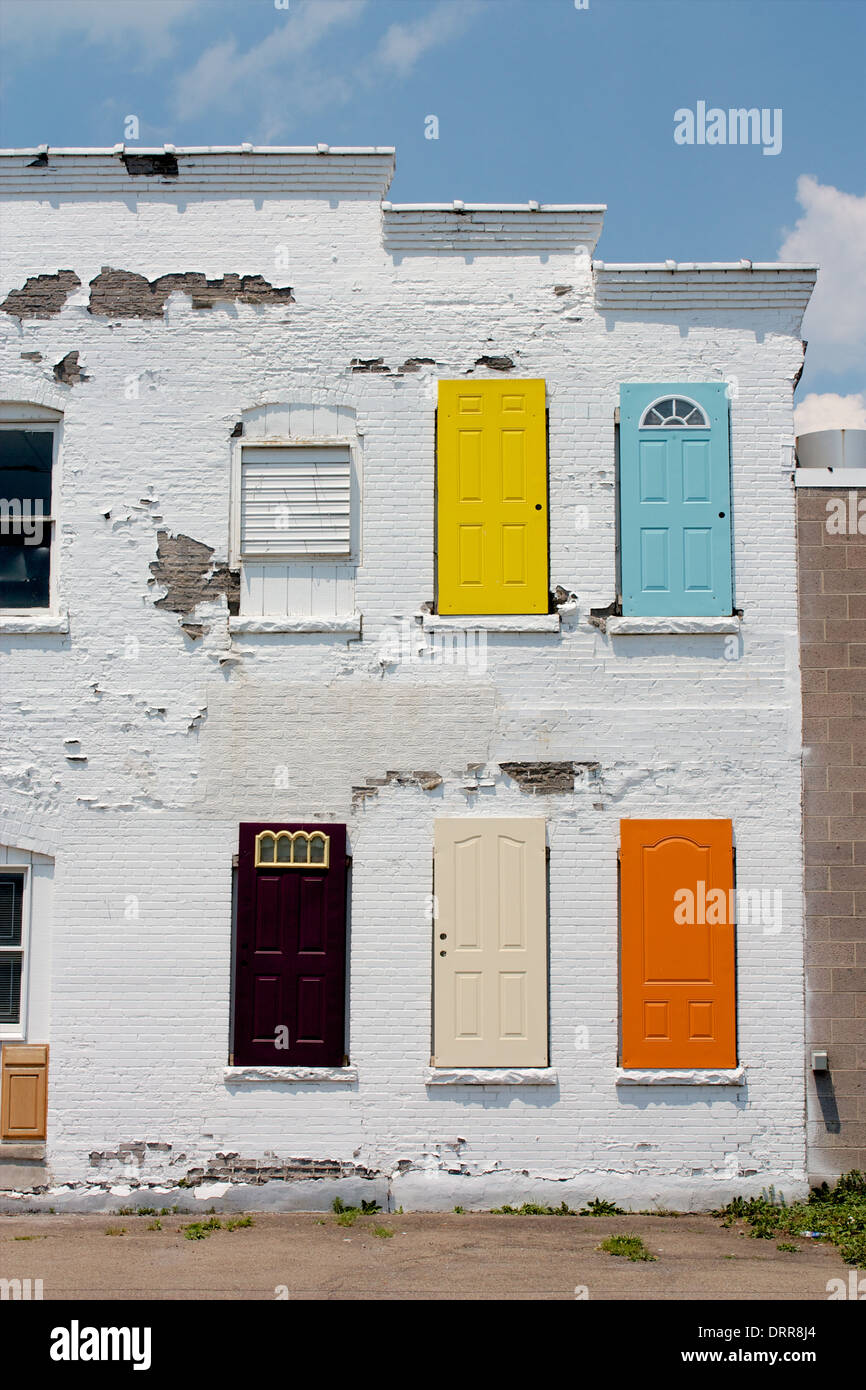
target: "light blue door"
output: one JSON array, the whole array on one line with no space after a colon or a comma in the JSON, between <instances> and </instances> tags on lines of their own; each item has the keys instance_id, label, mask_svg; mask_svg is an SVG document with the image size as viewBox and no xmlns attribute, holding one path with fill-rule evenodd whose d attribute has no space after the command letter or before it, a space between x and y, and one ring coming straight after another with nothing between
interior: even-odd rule
<instances>
[{"instance_id":1,"label":"light blue door","mask_svg":"<svg viewBox=\"0 0 866 1390\"><path fill-rule=\"evenodd\" d=\"M732 612L731 509L728 403L725 383L622 384L620 422L620 540L623 614L639 616L721 616Z\"/></svg>"}]
</instances>

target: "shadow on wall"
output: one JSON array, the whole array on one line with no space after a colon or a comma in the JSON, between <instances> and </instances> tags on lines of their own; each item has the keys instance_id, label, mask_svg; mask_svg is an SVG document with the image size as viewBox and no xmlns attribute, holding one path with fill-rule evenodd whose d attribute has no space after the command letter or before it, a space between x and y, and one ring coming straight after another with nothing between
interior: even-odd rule
<instances>
[{"instance_id":1,"label":"shadow on wall","mask_svg":"<svg viewBox=\"0 0 866 1390\"><path fill-rule=\"evenodd\" d=\"M841 1129L841 1121L839 1115L831 1073L827 1071L822 1073L816 1073L814 1077L816 1093L821 1110L822 1117L825 1128L828 1133L839 1133Z\"/></svg>"}]
</instances>

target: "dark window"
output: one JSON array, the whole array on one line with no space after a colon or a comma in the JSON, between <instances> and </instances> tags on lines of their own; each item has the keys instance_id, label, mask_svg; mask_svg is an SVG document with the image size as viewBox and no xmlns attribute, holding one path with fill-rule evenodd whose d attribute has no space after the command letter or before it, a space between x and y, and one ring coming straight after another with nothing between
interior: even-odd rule
<instances>
[{"instance_id":1,"label":"dark window","mask_svg":"<svg viewBox=\"0 0 866 1390\"><path fill-rule=\"evenodd\" d=\"M1 874L0 879L0 1024L14 1024L20 1022L21 979L22 965L22 921L23 877L19 874Z\"/></svg>"},{"instance_id":2,"label":"dark window","mask_svg":"<svg viewBox=\"0 0 866 1390\"><path fill-rule=\"evenodd\" d=\"M50 606L50 569L52 529L52 482L53 430L0 429L0 609L46 608Z\"/></svg>"}]
</instances>

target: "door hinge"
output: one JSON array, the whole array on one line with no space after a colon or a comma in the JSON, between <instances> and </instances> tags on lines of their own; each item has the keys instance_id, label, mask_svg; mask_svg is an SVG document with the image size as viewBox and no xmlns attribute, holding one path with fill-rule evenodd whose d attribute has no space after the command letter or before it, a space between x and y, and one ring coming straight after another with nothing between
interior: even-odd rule
<instances>
[{"instance_id":1,"label":"door hinge","mask_svg":"<svg viewBox=\"0 0 866 1390\"><path fill-rule=\"evenodd\" d=\"M434 1055L430 1055L429 1065L433 1068L436 1064L436 1060Z\"/></svg>"},{"instance_id":2,"label":"door hinge","mask_svg":"<svg viewBox=\"0 0 866 1390\"><path fill-rule=\"evenodd\" d=\"M234 1066L234 1053L230 1051L229 1056L228 1063L230 1066Z\"/></svg>"},{"instance_id":3,"label":"door hinge","mask_svg":"<svg viewBox=\"0 0 866 1390\"><path fill-rule=\"evenodd\" d=\"M342 1064L344 1067L349 1065L349 1058L348 1054L344 1053L343 1058Z\"/></svg>"}]
</instances>

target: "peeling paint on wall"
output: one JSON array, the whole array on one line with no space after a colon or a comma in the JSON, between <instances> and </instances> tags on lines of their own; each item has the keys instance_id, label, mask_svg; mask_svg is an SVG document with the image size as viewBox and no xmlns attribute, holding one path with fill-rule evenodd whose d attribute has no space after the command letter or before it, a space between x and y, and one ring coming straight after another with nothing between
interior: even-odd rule
<instances>
[{"instance_id":1,"label":"peeling paint on wall","mask_svg":"<svg viewBox=\"0 0 866 1390\"><path fill-rule=\"evenodd\" d=\"M389 771L383 778L367 777L364 784L352 787L352 799L353 805L363 804L369 798L377 796L380 788L390 785L409 786L417 786L426 791L433 790L442 785L443 779L436 771Z\"/></svg>"},{"instance_id":2,"label":"peeling paint on wall","mask_svg":"<svg viewBox=\"0 0 866 1390\"><path fill-rule=\"evenodd\" d=\"M151 282L144 276L133 272L105 267L90 283L89 313L114 318L163 318L166 301L172 293L181 292L191 295L193 309L211 308L222 301L231 301L254 305L295 303L291 287L274 287L260 275L242 276L231 274L209 281L203 273L191 272L164 275Z\"/></svg>"},{"instance_id":3,"label":"peeling paint on wall","mask_svg":"<svg viewBox=\"0 0 866 1390\"><path fill-rule=\"evenodd\" d=\"M185 616L192 613L198 603L215 600L221 594L225 594L230 614L237 614L239 606L240 582L239 571L231 569L226 565L212 566L213 548L182 534L171 536L166 530L157 532L157 560L149 565L153 578L148 583L165 585L166 593L153 605Z\"/></svg>"},{"instance_id":4,"label":"peeling paint on wall","mask_svg":"<svg viewBox=\"0 0 866 1390\"><path fill-rule=\"evenodd\" d=\"M390 369L384 365L384 360L381 356L377 358L367 359L352 358L350 364L350 368L353 373L390 373Z\"/></svg>"},{"instance_id":5,"label":"peeling paint on wall","mask_svg":"<svg viewBox=\"0 0 866 1390\"><path fill-rule=\"evenodd\" d=\"M72 270L62 270L54 274L45 274L28 278L21 289L12 290L0 306L0 310L20 319L49 319L58 314L63 307L68 297L82 282Z\"/></svg>"},{"instance_id":6,"label":"peeling paint on wall","mask_svg":"<svg viewBox=\"0 0 866 1390\"><path fill-rule=\"evenodd\" d=\"M296 1157L271 1162L254 1158L246 1160L235 1153L221 1153L204 1166L190 1168L186 1175L186 1183L190 1186L216 1180L258 1185L274 1180L295 1181L314 1179L356 1178L371 1179L380 1176L378 1172L359 1164L337 1160Z\"/></svg>"},{"instance_id":7,"label":"peeling paint on wall","mask_svg":"<svg viewBox=\"0 0 866 1390\"><path fill-rule=\"evenodd\" d=\"M486 355L478 358L474 363L475 367L482 366L498 371L509 371L513 369L515 365L514 361L510 356L500 355Z\"/></svg>"},{"instance_id":8,"label":"peeling paint on wall","mask_svg":"<svg viewBox=\"0 0 866 1390\"><path fill-rule=\"evenodd\" d=\"M516 782L522 791L533 794L569 793L574 791L574 764L570 761L565 762L509 762L500 764L501 769Z\"/></svg>"},{"instance_id":9,"label":"peeling paint on wall","mask_svg":"<svg viewBox=\"0 0 866 1390\"><path fill-rule=\"evenodd\" d=\"M426 357L410 357L405 360L397 370L404 373L414 373L419 371L421 367L426 365L435 366L435 359Z\"/></svg>"},{"instance_id":10,"label":"peeling paint on wall","mask_svg":"<svg viewBox=\"0 0 866 1390\"><path fill-rule=\"evenodd\" d=\"M79 352L75 350L68 353L54 366L53 373L56 380L67 385L73 385L90 380L89 375L84 372L79 364Z\"/></svg>"}]
</instances>

